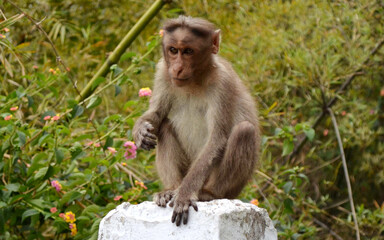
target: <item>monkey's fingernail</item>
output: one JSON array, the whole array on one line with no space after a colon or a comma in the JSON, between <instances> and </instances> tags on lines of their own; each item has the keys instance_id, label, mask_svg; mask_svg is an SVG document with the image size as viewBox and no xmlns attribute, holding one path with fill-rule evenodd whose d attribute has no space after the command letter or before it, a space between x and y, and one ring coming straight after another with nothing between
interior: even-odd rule
<instances>
[{"instance_id":1,"label":"monkey's fingernail","mask_svg":"<svg viewBox=\"0 0 384 240\"><path fill-rule=\"evenodd\" d=\"M171 217L171 222L174 223L176 219L176 215L177 216L176 212L173 212L172 219Z\"/></svg>"},{"instance_id":2,"label":"monkey's fingernail","mask_svg":"<svg viewBox=\"0 0 384 240\"><path fill-rule=\"evenodd\" d=\"M183 219L183 224L186 225L188 221L188 212L184 212Z\"/></svg>"}]
</instances>

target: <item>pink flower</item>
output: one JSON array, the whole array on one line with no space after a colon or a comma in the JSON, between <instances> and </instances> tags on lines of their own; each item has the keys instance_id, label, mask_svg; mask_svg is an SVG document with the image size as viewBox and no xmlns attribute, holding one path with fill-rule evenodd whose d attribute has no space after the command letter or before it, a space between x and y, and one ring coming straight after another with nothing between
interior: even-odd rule
<instances>
[{"instance_id":1,"label":"pink flower","mask_svg":"<svg viewBox=\"0 0 384 240\"><path fill-rule=\"evenodd\" d=\"M159 32L160 37L163 37L164 35L164 30L162 28Z\"/></svg>"},{"instance_id":2,"label":"pink flower","mask_svg":"<svg viewBox=\"0 0 384 240\"><path fill-rule=\"evenodd\" d=\"M116 149L112 147L108 147L107 149L109 150L112 155L115 155L117 151L116 150Z\"/></svg>"},{"instance_id":3,"label":"pink flower","mask_svg":"<svg viewBox=\"0 0 384 240\"><path fill-rule=\"evenodd\" d=\"M94 147L100 147L102 145L99 143L94 143Z\"/></svg>"},{"instance_id":4,"label":"pink flower","mask_svg":"<svg viewBox=\"0 0 384 240\"><path fill-rule=\"evenodd\" d=\"M18 106L14 106L16 107L11 107L10 110L13 111L17 111L18 110Z\"/></svg>"},{"instance_id":5,"label":"pink flower","mask_svg":"<svg viewBox=\"0 0 384 240\"><path fill-rule=\"evenodd\" d=\"M60 192L62 188L62 185L57 181L55 180L51 182L52 187L54 187L58 193L59 192Z\"/></svg>"},{"instance_id":6,"label":"pink flower","mask_svg":"<svg viewBox=\"0 0 384 240\"><path fill-rule=\"evenodd\" d=\"M4 28L2 29L6 32L7 32L11 31L7 28Z\"/></svg>"},{"instance_id":7,"label":"pink flower","mask_svg":"<svg viewBox=\"0 0 384 240\"><path fill-rule=\"evenodd\" d=\"M373 109L371 109L370 112L371 115L375 114L375 110Z\"/></svg>"},{"instance_id":8,"label":"pink flower","mask_svg":"<svg viewBox=\"0 0 384 240\"><path fill-rule=\"evenodd\" d=\"M56 207L52 207L50 210L51 213L56 213L57 212L57 208Z\"/></svg>"},{"instance_id":9,"label":"pink flower","mask_svg":"<svg viewBox=\"0 0 384 240\"><path fill-rule=\"evenodd\" d=\"M380 94L380 96L384 97L384 89L381 89Z\"/></svg>"},{"instance_id":10,"label":"pink flower","mask_svg":"<svg viewBox=\"0 0 384 240\"><path fill-rule=\"evenodd\" d=\"M76 221L75 214L71 211L65 213L65 218L64 220L69 223L74 223Z\"/></svg>"},{"instance_id":11,"label":"pink flower","mask_svg":"<svg viewBox=\"0 0 384 240\"><path fill-rule=\"evenodd\" d=\"M51 116L45 116L43 119L46 121L51 119Z\"/></svg>"},{"instance_id":12,"label":"pink flower","mask_svg":"<svg viewBox=\"0 0 384 240\"><path fill-rule=\"evenodd\" d=\"M58 114L52 117L53 122L54 121L56 121L60 119L60 115Z\"/></svg>"},{"instance_id":13,"label":"pink flower","mask_svg":"<svg viewBox=\"0 0 384 240\"><path fill-rule=\"evenodd\" d=\"M12 119L13 116L11 115L7 115L9 116L5 116L4 119L6 121L7 121L11 119Z\"/></svg>"},{"instance_id":14,"label":"pink flower","mask_svg":"<svg viewBox=\"0 0 384 240\"><path fill-rule=\"evenodd\" d=\"M136 152L137 148L134 142L130 141L128 141L124 143L124 147L125 147L127 151L125 152L124 157L127 159L132 159L136 157Z\"/></svg>"},{"instance_id":15,"label":"pink flower","mask_svg":"<svg viewBox=\"0 0 384 240\"><path fill-rule=\"evenodd\" d=\"M119 195L115 197L114 198L115 201L119 201L122 197L123 196Z\"/></svg>"},{"instance_id":16,"label":"pink flower","mask_svg":"<svg viewBox=\"0 0 384 240\"><path fill-rule=\"evenodd\" d=\"M61 218L64 220L65 220L65 214L64 213L60 213L59 216Z\"/></svg>"},{"instance_id":17,"label":"pink flower","mask_svg":"<svg viewBox=\"0 0 384 240\"><path fill-rule=\"evenodd\" d=\"M91 141L87 143L86 142L85 146L89 147L93 145L94 144L93 141Z\"/></svg>"},{"instance_id":18,"label":"pink flower","mask_svg":"<svg viewBox=\"0 0 384 240\"><path fill-rule=\"evenodd\" d=\"M324 129L323 134L325 136L327 136L329 132L329 130L328 129Z\"/></svg>"},{"instance_id":19,"label":"pink flower","mask_svg":"<svg viewBox=\"0 0 384 240\"><path fill-rule=\"evenodd\" d=\"M342 111L341 115L344 116L346 115L346 111Z\"/></svg>"},{"instance_id":20,"label":"pink flower","mask_svg":"<svg viewBox=\"0 0 384 240\"><path fill-rule=\"evenodd\" d=\"M151 96L152 94L152 92L150 88L146 87L147 88L141 88L139 91L139 97Z\"/></svg>"},{"instance_id":21,"label":"pink flower","mask_svg":"<svg viewBox=\"0 0 384 240\"><path fill-rule=\"evenodd\" d=\"M37 70L39 67L37 65L33 65L33 69Z\"/></svg>"}]
</instances>

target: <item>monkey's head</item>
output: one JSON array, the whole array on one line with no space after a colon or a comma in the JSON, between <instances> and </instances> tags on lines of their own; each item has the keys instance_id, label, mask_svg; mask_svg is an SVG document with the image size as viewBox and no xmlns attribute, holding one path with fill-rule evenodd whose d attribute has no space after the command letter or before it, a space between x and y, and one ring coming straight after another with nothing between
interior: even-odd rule
<instances>
[{"instance_id":1,"label":"monkey's head","mask_svg":"<svg viewBox=\"0 0 384 240\"><path fill-rule=\"evenodd\" d=\"M200 80L202 74L207 72L207 68L212 66L213 54L217 54L219 50L220 38L220 31L211 23L203 19L181 16L177 18L167 20L164 25L164 35L162 43L163 51L163 55L167 65L168 73L172 83L177 86L181 87Z\"/></svg>"}]
</instances>

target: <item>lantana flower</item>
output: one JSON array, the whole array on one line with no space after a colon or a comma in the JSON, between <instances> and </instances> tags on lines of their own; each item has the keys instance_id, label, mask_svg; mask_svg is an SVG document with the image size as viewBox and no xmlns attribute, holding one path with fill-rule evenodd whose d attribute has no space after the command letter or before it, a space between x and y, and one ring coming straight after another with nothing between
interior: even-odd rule
<instances>
[{"instance_id":1,"label":"lantana flower","mask_svg":"<svg viewBox=\"0 0 384 240\"><path fill-rule=\"evenodd\" d=\"M135 185L137 185L143 188L143 189L147 189L147 188L144 183L139 181L135 180Z\"/></svg>"},{"instance_id":2,"label":"lantana flower","mask_svg":"<svg viewBox=\"0 0 384 240\"><path fill-rule=\"evenodd\" d=\"M150 88L146 87L147 88L141 88L139 91L139 97L144 97L153 95L152 94L152 92Z\"/></svg>"},{"instance_id":3,"label":"lantana flower","mask_svg":"<svg viewBox=\"0 0 384 240\"><path fill-rule=\"evenodd\" d=\"M6 32L9 32L10 30L9 29L5 27L5 28L2 29Z\"/></svg>"},{"instance_id":4,"label":"lantana flower","mask_svg":"<svg viewBox=\"0 0 384 240\"><path fill-rule=\"evenodd\" d=\"M74 236L77 234L77 227L75 223L71 223L70 222L69 227L71 231L71 235Z\"/></svg>"},{"instance_id":5,"label":"lantana flower","mask_svg":"<svg viewBox=\"0 0 384 240\"><path fill-rule=\"evenodd\" d=\"M56 213L57 212L57 208L56 207L52 207L50 210L51 213Z\"/></svg>"},{"instance_id":6,"label":"lantana flower","mask_svg":"<svg viewBox=\"0 0 384 240\"><path fill-rule=\"evenodd\" d=\"M115 155L117 151L116 149L112 147L109 147L107 148L112 155Z\"/></svg>"},{"instance_id":7,"label":"lantana flower","mask_svg":"<svg viewBox=\"0 0 384 240\"><path fill-rule=\"evenodd\" d=\"M122 195L119 195L114 197L114 201L119 201L122 197Z\"/></svg>"},{"instance_id":8,"label":"lantana flower","mask_svg":"<svg viewBox=\"0 0 384 240\"><path fill-rule=\"evenodd\" d=\"M164 30L162 29L160 29L159 33L160 37L163 37L164 35Z\"/></svg>"},{"instance_id":9,"label":"lantana flower","mask_svg":"<svg viewBox=\"0 0 384 240\"><path fill-rule=\"evenodd\" d=\"M60 192L62 188L62 185L56 180L55 180L51 182L52 187L54 187L58 193L59 192Z\"/></svg>"},{"instance_id":10,"label":"lantana flower","mask_svg":"<svg viewBox=\"0 0 384 240\"><path fill-rule=\"evenodd\" d=\"M0 39L2 39L6 38L6 36L2 34L0 34Z\"/></svg>"},{"instance_id":11,"label":"lantana flower","mask_svg":"<svg viewBox=\"0 0 384 240\"><path fill-rule=\"evenodd\" d=\"M124 157L127 159L132 159L136 157L136 152L137 148L134 142L130 141L126 141L128 142L125 142L123 146L125 147L127 151L125 152Z\"/></svg>"},{"instance_id":12,"label":"lantana flower","mask_svg":"<svg viewBox=\"0 0 384 240\"><path fill-rule=\"evenodd\" d=\"M53 121L56 121L60 119L60 115L58 114L57 114L51 118Z\"/></svg>"},{"instance_id":13,"label":"lantana flower","mask_svg":"<svg viewBox=\"0 0 384 240\"><path fill-rule=\"evenodd\" d=\"M76 221L75 214L71 211L65 213L65 218L64 220L69 223L74 223Z\"/></svg>"},{"instance_id":14,"label":"lantana flower","mask_svg":"<svg viewBox=\"0 0 384 240\"><path fill-rule=\"evenodd\" d=\"M51 118L51 116L47 115L49 116L45 116L43 119L46 121L50 120Z\"/></svg>"},{"instance_id":15,"label":"lantana flower","mask_svg":"<svg viewBox=\"0 0 384 240\"><path fill-rule=\"evenodd\" d=\"M18 110L18 106L14 106L16 107L12 107L11 106L10 111L17 111Z\"/></svg>"},{"instance_id":16,"label":"lantana flower","mask_svg":"<svg viewBox=\"0 0 384 240\"><path fill-rule=\"evenodd\" d=\"M259 204L259 203L258 199L252 199L250 202L250 203L255 205L258 206Z\"/></svg>"},{"instance_id":17,"label":"lantana flower","mask_svg":"<svg viewBox=\"0 0 384 240\"><path fill-rule=\"evenodd\" d=\"M12 115L8 115L4 117L4 120L7 121L13 118L13 116Z\"/></svg>"}]
</instances>

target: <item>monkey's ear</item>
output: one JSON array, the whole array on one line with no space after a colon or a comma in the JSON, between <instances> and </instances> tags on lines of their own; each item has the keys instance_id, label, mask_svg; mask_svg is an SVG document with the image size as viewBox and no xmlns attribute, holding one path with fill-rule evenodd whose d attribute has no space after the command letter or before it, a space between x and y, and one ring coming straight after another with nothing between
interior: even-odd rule
<instances>
[{"instance_id":1,"label":"monkey's ear","mask_svg":"<svg viewBox=\"0 0 384 240\"><path fill-rule=\"evenodd\" d=\"M217 30L215 30L212 37L212 52L213 54L217 54L219 50L220 44L220 39L221 41L220 36L221 30L219 29Z\"/></svg>"}]
</instances>

